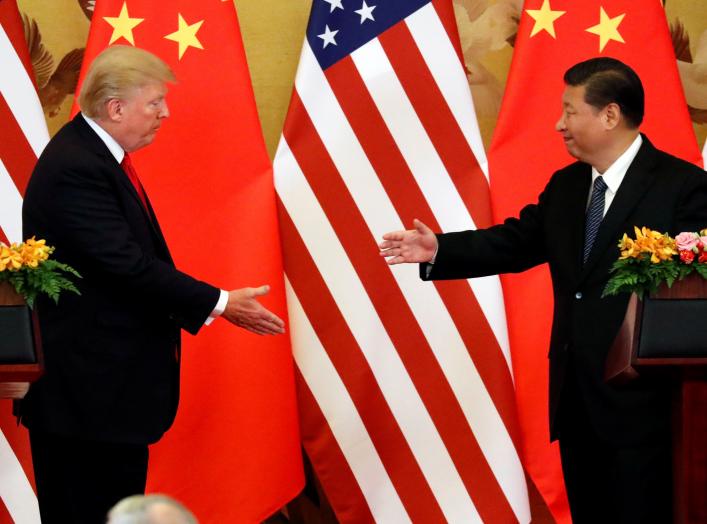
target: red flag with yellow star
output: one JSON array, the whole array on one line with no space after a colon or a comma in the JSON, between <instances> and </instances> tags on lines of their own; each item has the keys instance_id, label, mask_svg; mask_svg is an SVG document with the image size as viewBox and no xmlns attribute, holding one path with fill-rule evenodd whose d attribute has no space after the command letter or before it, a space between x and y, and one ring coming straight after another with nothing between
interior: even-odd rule
<instances>
[{"instance_id":1,"label":"red flag with yellow star","mask_svg":"<svg viewBox=\"0 0 707 524\"><path fill-rule=\"evenodd\" d=\"M286 318L283 277L272 174L261 131L233 1L211 0L176 0L162 3L149 0L98 0L95 5L82 74L100 51L110 44L134 45L153 52L169 64L178 79L166 98L171 112L153 144L135 153L132 159L154 207L178 268L224 289L271 284L271 292L262 302L282 318ZM296 495L303 485L290 344L287 336L258 337L220 320L202 329L197 337L183 336L181 401L175 424L151 451L147 491L166 493L184 502L202 522L254 522L263 520Z\"/></svg>"},{"instance_id":2,"label":"red flag with yellow star","mask_svg":"<svg viewBox=\"0 0 707 524\"><path fill-rule=\"evenodd\" d=\"M610 56L628 63L641 77L646 93L646 118L641 128L656 146L675 155L696 163L700 163L700 154L689 118L678 74L665 15L659 0L526 0L523 7L504 99L489 154L492 205L496 222L517 214L526 203L534 202L554 171L574 161L566 151L561 138L554 128L562 110L563 74L572 64L596 56ZM526 468L557 520L563 522L569 521L557 446L549 443L547 396L547 361L545 349L548 345L552 313L552 293L548 272L544 266L519 275L504 276L503 280L520 420L524 441L524 453ZM530 306L534 314L527 315Z\"/></svg>"}]
</instances>

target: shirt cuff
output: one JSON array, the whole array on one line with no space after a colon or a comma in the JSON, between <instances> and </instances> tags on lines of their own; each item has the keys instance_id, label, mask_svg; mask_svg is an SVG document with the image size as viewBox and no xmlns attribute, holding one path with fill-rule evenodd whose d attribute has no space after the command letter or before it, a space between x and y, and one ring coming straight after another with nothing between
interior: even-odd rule
<instances>
[{"instance_id":1,"label":"shirt cuff","mask_svg":"<svg viewBox=\"0 0 707 524\"><path fill-rule=\"evenodd\" d=\"M429 278L431 272L436 259L437 254L438 254L439 247L438 245L431 259L427 262L427 266L425 268L425 278Z\"/></svg>"},{"instance_id":2,"label":"shirt cuff","mask_svg":"<svg viewBox=\"0 0 707 524\"><path fill-rule=\"evenodd\" d=\"M222 315L227 305L229 296L228 292L220 289L220 295L218 300L214 308L204 323L206 326L210 325L213 321L215 319Z\"/></svg>"},{"instance_id":3,"label":"shirt cuff","mask_svg":"<svg viewBox=\"0 0 707 524\"><path fill-rule=\"evenodd\" d=\"M437 254L438 254L439 248L439 244L436 248L434 253L430 260L427 263L432 265L435 263Z\"/></svg>"}]
</instances>

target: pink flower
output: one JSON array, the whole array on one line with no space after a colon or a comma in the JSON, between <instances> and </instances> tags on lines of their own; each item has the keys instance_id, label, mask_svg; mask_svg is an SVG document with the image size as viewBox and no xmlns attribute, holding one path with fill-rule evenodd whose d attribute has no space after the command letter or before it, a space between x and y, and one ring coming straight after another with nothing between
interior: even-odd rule
<instances>
[{"instance_id":1,"label":"pink flower","mask_svg":"<svg viewBox=\"0 0 707 524\"><path fill-rule=\"evenodd\" d=\"M675 237L676 244L679 251L691 251L696 247L698 242L701 238L696 233L690 232L683 232Z\"/></svg>"}]
</instances>

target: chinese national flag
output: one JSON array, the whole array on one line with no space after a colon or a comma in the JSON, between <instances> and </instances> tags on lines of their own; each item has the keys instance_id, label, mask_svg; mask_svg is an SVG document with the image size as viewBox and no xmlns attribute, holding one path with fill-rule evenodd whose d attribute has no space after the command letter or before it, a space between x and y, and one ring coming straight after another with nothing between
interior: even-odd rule
<instances>
[{"instance_id":1,"label":"chinese national flag","mask_svg":"<svg viewBox=\"0 0 707 524\"><path fill-rule=\"evenodd\" d=\"M282 318L286 318L283 274L271 166L267 156L257 114L234 4L230 1L177 0L163 3L147 0L97 0L92 20L82 74L98 53L110 44L134 45L153 52L169 64L178 78L167 96L170 113L154 143L133 155L134 163L154 207L178 268L226 290L269 283L272 291L262 302ZM258 337L219 319L195 336L183 336L181 401L175 425L151 451L147 491L166 493L184 502L202 522L255 522L264 519L296 495L303 485L290 343L287 336Z\"/></svg>"},{"instance_id":2,"label":"chinese national flag","mask_svg":"<svg viewBox=\"0 0 707 524\"><path fill-rule=\"evenodd\" d=\"M646 93L646 117L641 129L657 147L690 161L700 163L701 156L689 118L663 9L658 0L613 0L609 2L597 0L526 0L522 11L513 59L500 115L489 153L492 205L496 222L517 214L523 205L535 201L553 172L572 161L554 127L560 116L564 72L575 63L596 56L611 56L623 61L635 69L643 82ZM547 351L551 321L552 295L548 271L543 266L521 275L507 275L503 279L521 427L524 437L524 454L526 467L557 520L564 523L569 521L557 446L549 443L547 403Z\"/></svg>"}]
</instances>

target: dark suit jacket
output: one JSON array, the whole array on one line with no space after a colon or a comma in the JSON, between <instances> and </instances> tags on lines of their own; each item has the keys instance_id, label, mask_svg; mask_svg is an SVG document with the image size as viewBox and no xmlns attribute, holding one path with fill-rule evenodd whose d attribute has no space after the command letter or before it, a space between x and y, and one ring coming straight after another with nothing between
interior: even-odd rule
<instances>
[{"instance_id":1,"label":"dark suit jacket","mask_svg":"<svg viewBox=\"0 0 707 524\"><path fill-rule=\"evenodd\" d=\"M106 146L81 116L77 115L49 143L39 159L28 185L23 206L24 235L45 239L49 245L56 246L55 258L76 268L83 277L76 282L82 295L63 294L57 305L48 300L40 300L37 306L45 355L46 373L30 390L21 406L22 419L26 426L62 435L105 441L143 444L157 441L171 424L176 413L179 385L179 347L180 327L196 334L218 301L219 290L176 270L152 209L146 211L133 186Z\"/></svg>"},{"instance_id":2,"label":"dark suit jacket","mask_svg":"<svg viewBox=\"0 0 707 524\"><path fill-rule=\"evenodd\" d=\"M561 415L557 418L564 380L576 380L576 389L588 412L590 421L602 439L616 444L641 442L665 431L669 421L669 394L665 382L642 378L623 388L605 385L603 374L606 355L624 317L629 295L601 298L610 268L619 255L617 244L624 233L633 236L633 226L644 226L663 232L697 231L707 226L707 175L697 167L658 150L644 136L642 146L630 167L602 223L586 266L582 264L586 207L591 180L591 167L586 163L576 162L554 173L537 202L522 209L518 217L484 230L459 232L439 235L439 252L428 279L456 279L522 271L545 262L549 263L554 295L554 312L549 355L550 371L550 426L553 439L561 435ZM421 276L425 279L426 265L422 265Z\"/></svg>"}]
</instances>

